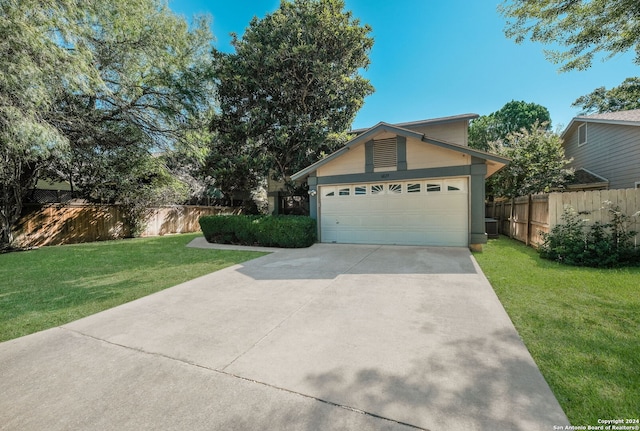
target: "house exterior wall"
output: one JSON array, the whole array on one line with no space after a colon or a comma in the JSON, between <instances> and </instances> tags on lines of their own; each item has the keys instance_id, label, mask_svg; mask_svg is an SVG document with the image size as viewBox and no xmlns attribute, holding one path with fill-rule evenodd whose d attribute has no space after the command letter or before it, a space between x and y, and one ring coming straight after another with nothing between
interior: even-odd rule
<instances>
[{"instance_id":1,"label":"house exterior wall","mask_svg":"<svg viewBox=\"0 0 640 431\"><path fill-rule=\"evenodd\" d=\"M579 124L571 130L565 139L565 157L574 159L569 166L577 169L584 168L608 179L610 189L634 188L636 182L640 181L640 127L636 126L608 124L586 122L587 134L586 144L578 145Z\"/></svg>"},{"instance_id":2,"label":"house exterior wall","mask_svg":"<svg viewBox=\"0 0 640 431\"><path fill-rule=\"evenodd\" d=\"M407 139L407 169L411 170L414 169L431 168L448 166L469 165L471 162L470 157L465 154L441 148L413 139Z\"/></svg>"},{"instance_id":3,"label":"house exterior wall","mask_svg":"<svg viewBox=\"0 0 640 431\"><path fill-rule=\"evenodd\" d=\"M468 121L459 121L443 124L429 125L418 127L410 127L411 130L421 133L428 137L461 145L468 145Z\"/></svg>"},{"instance_id":4,"label":"house exterior wall","mask_svg":"<svg viewBox=\"0 0 640 431\"><path fill-rule=\"evenodd\" d=\"M340 157L319 168L317 172L317 176L322 176L339 175L355 173L365 173L365 145L363 144L353 147Z\"/></svg>"},{"instance_id":5,"label":"house exterior wall","mask_svg":"<svg viewBox=\"0 0 640 431\"><path fill-rule=\"evenodd\" d=\"M452 166L470 165L471 161L469 156L450 150L437 147L413 138L406 139L406 152L407 170L411 170ZM318 177L365 173L366 167L366 142L352 148L344 154L334 160L319 168L317 172ZM387 133L382 133L372 138L375 139L385 139L395 136ZM390 169L391 172L397 169Z\"/></svg>"}]
</instances>

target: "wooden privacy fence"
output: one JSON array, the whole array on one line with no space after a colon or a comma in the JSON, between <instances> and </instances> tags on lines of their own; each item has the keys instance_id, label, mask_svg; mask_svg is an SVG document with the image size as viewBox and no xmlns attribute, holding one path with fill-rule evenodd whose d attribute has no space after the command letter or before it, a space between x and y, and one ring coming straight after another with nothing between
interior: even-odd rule
<instances>
[{"instance_id":1,"label":"wooden privacy fence","mask_svg":"<svg viewBox=\"0 0 640 431\"><path fill-rule=\"evenodd\" d=\"M541 194L524 196L509 200L502 200L486 203L486 217L498 220L498 232L535 247L539 246L543 241L542 232L548 233L557 224L563 223L562 216L566 208L570 207L583 216L589 225L596 222L607 223L611 221L610 214L604 202L611 202L613 206L618 206L623 214L630 216L640 211L640 189L619 189L615 190L604 190ZM631 217L630 230L640 232L640 217ZM635 240L640 245L640 233Z\"/></svg>"},{"instance_id":2,"label":"wooden privacy fence","mask_svg":"<svg viewBox=\"0 0 640 431\"><path fill-rule=\"evenodd\" d=\"M17 246L26 247L79 243L124 238L131 235L131 230L125 221L124 211L117 205L81 204L51 204L46 206L36 205L26 205L19 223L15 237ZM196 232L200 230L198 219L204 215L229 214L238 214L241 209L229 207L185 206L151 208L147 222L147 227L141 236L153 236L178 233Z\"/></svg>"}]
</instances>

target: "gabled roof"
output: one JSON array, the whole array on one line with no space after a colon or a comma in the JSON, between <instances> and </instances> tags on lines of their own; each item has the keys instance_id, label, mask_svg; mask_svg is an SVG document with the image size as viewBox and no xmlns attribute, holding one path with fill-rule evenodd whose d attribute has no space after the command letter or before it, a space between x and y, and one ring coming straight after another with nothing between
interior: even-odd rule
<instances>
[{"instance_id":1,"label":"gabled roof","mask_svg":"<svg viewBox=\"0 0 640 431\"><path fill-rule=\"evenodd\" d=\"M337 158L348 151L353 147L369 140L374 136L382 132L389 132L397 135L416 139L432 145L470 155L471 156L490 161L504 166L509 163L508 159L490 153L475 149L462 145L428 137L423 134L391 124L381 122L353 138L341 148L323 159L292 175L291 178L294 181L305 177L316 170L320 167Z\"/></svg>"},{"instance_id":2,"label":"gabled roof","mask_svg":"<svg viewBox=\"0 0 640 431\"><path fill-rule=\"evenodd\" d=\"M448 123L462 121L467 121L478 118L479 114L469 113L453 116L443 117L431 119L417 120L417 121L398 123L389 123L391 125L407 129L410 129L424 126L445 124ZM362 128L360 129L353 129L348 133L355 134L360 134L371 129L369 128Z\"/></svg>"},{"instance_id":3,"label":"gabled roof","mask_svg":"<svg viewBox=\"0 0 640 431\"><path fill-rule=\"evenodd\" d=\"M585 123L593 123L612 124L632 126L640 126L640 109L634 109L636 110L631 110L612 112L578 116L573 118L567 128L562 133L560 137L564 139L571 129L580 124Z\"/></svg>"}]
</instances>

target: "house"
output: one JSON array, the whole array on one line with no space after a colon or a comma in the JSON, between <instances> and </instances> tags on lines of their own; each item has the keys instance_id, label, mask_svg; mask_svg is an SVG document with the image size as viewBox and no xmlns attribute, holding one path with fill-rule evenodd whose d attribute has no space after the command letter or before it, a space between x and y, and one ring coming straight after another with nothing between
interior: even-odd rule
<instances>
[{"instance_id":1,"label":"house","mask_svg":"<svg viewBox=\"0 0 640 431\"><path fill-rule=\"evenodd\" d=\"M292 180L308 184L310 200L310 215L318 221L320 242L378 244L462 246L480 249L486 241L484 204L485 198L485 179L507 164L508 160L467 146L469 120L479 117L475 113L397 124L379 123L371 128L354 131L355 136L343 147L330 155L293 175Z\"/></svg>"},{"instance_id":2,"label":"house","mask_svg":"<svg viewBox=\"0 0 640 431\"><path fill-rule=\"evenodd\" d=\"M576 170L576 179L567 188L575 190L640 188L640 109L634 110L579 116L575 117L561 135L566 157L573 160L570 165Z\"/></svg>"}]
</instances>

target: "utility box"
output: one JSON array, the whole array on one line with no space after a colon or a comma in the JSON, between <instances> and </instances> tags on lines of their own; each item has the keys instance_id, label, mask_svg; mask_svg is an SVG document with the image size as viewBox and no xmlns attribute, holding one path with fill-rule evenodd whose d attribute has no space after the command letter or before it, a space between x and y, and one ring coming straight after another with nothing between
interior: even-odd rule
<instances>
[{"instance_id":1,"label":"utility box","mask_svg":"<svg viewBox=\"0 0 640 431\"><path fill-rule=\"evenodd\" d=\"M490 218L485 218L485 230L487 234L489 239L496 239L499 237L498 228L498 222L496 219Z\"/></svg>"}]
</instances>

